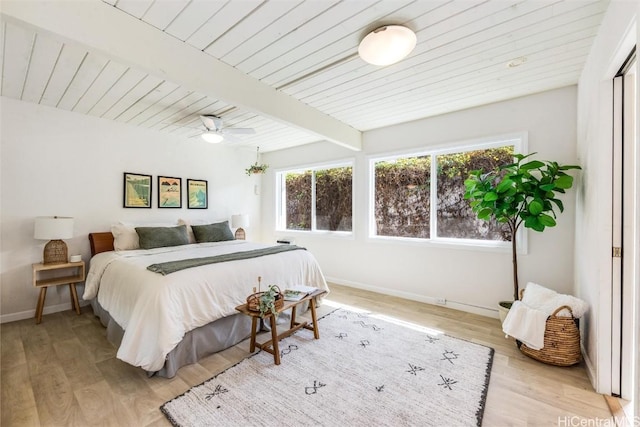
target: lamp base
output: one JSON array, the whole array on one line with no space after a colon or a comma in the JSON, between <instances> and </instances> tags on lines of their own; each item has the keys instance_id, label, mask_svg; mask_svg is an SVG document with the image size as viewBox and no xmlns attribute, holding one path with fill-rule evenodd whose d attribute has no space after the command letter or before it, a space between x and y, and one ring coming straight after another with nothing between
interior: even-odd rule
<instances>
[{"instance_id":1,"label":"lamp base","mask_svg":"<svg viewBox=\"0 0 640 427\"><path fill-rule=\"evenodd\" d=\"M243 228L238 228L235 233L235 239L238 240L245 240L246 238L246 234Z\"/></svg>"},{"instance_id":2,"label":"lamp base","mask_svg":"<svg viewBox=\"0 0 640 427\"><path fill-rule=\"evenodd\" d=\"M68 252L66 243L63 241L58 239L56 240L52 240L47 243L44 248L43 257L43 264L60 264L68 262Z\"/></svg>"}]
</instances>

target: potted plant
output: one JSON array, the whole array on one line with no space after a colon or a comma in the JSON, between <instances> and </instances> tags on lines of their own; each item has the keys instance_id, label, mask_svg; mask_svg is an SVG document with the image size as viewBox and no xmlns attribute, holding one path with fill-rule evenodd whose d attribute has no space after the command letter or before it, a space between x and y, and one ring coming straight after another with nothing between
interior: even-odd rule
<instances>
[{"instance_id":1,"label":"potted plant","mask_svg":"<svg viewBox=\"0 0 640 427\"><path fill-rule=\"evenodd\" d=\"M261 316L264 316L270 312L274 315L277 315L277 309L283 305L281 304L277 305L280 299L282 299L282 295L278 286L276 285L270 285L266 291L260 294L259 299L259 303L258 307Z\"/></svg>"},{"instance_id":2,"label":"potted plant","mask_svg":"<svg viewBox=\"0 0 640 427\"><path fill-rule=\"evenodd\" d=\"M513 296L516 301L519 297L517 254L517 231L522 226L542 233L546 228L555 226L557 215L564 211L564 206L558 196L573 186L573 177L565 171L582 168L574 165L561 165L553 161L529 160L535 153L527 155L515 154L516 162L491 171L476 170L471 172L465 183L465 199L470 200L470 206L480 220L494 220L508 228L511 234L511 241L513 272ZM513 302L501 302L499 305L507 310ZM501 313L501 321L506 313L503 309Z\"/></svg>"},{"instance_id":3,"label":"potted plant","mask_svg":"<svg viewBox=\"0 0 640 427\"><path fill-rule=\"evenodd\" d=\"M248 168L245 170L247 175L250 176L254 174L264 174L269 166L265 164L260 164L256 163L252 165Z\"/></svg>"},{"instance_id":4,"label":"potted plant","mask_svg":"<svg viewBox=\"0 0 640 427\"><path fill-rule=\"evenodd\" d=\"M259 147L257 147L256 154L256 162L248 168L244 170L248 176L250 176L254 174L264 174L269 166L266 164L259 164Z\"/></svg>"}]
</instances>

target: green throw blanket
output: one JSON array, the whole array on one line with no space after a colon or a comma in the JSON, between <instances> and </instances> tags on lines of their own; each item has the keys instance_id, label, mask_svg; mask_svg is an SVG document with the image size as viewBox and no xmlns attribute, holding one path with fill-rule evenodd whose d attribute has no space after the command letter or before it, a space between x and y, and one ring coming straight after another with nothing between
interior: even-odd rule
<instances>
[{"instance_id":1,"label":"green throw blanket","mask_svg":"<svg viewBox=\"0 0 640 427\"><path fill-rule=\"evenodd\" d=\"M259 249L200 258L196 258L173 261L149 265L146 269L160 274L165 275L189 268L210 264L238 260L253 258L295 250L306 250L305 248L294 245L279 245L275 246Z\"/></svg>"}]
</instances>

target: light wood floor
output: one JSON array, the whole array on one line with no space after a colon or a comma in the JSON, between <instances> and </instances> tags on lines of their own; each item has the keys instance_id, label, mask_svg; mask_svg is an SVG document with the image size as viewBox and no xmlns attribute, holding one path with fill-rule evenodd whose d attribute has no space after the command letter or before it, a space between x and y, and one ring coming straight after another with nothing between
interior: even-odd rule
<instances>
[{"instance_id":1,"label":"light wood floor","mask_svg":"<svg viewBox=\"0 0 640 427\"><path fill-rule=\"evenodd\" d=\"M248 355L248 341L181 369L173 379L148 378L145 373L114 358L117 351L106 341L105 330L89 308L85 307L79 317L71 310L44 316L40 326L32 319L0 325L1 345L1 426L166 426L170 425L158 409L160 405L236 363ZM450 335L494 347L495 354L483 424L489 426L614 425L609 423L593 424L594 420L611 419L604 397L593 392L582 365L566 368L544 365L520 354L512 340L505 339L498 320L436 306L414 302L340 286L332 285L328 300L366 309L441 330ZM328 303L320 307L320 315L331 310ZM592 424L580 424L579 418L592 420Z\"/></svg>"}]
</instances>

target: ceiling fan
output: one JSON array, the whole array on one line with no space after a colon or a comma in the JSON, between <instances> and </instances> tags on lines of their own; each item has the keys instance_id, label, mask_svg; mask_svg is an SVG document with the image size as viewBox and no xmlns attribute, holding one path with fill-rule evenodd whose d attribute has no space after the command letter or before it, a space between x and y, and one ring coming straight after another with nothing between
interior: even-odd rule
<instances>
[{"instance_id":1,"label":"ceiling fan","mask_svg":"<svg viewBox=\"0 0 640 427\"><path fill-rule=\"evenodd\" d=\"M223 127L223 119L214 115L201 115L200 117L206 129L206 131L200 135L206 141L212 143L218 143L224 140L234 141L238 141L240 140L232 136L234 135L243 134L255 134L255 129L251 128L227 128Z\"/></svg>"}]
</instances>

